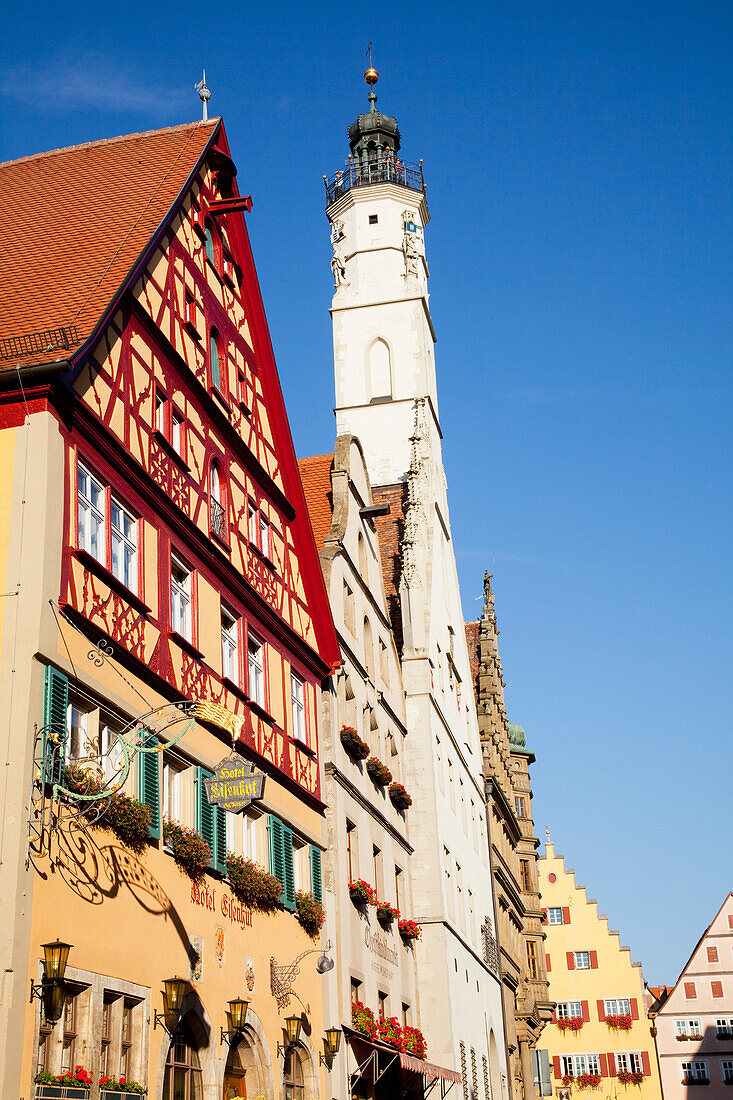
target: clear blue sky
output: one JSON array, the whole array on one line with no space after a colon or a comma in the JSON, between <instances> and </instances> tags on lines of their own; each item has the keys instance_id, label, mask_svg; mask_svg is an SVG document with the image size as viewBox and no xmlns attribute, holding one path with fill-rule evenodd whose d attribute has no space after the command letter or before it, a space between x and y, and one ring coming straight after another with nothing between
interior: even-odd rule
<instances>
[{"instance_id":1,"label":"clear blue sky","mask_svg":"<svg viewBox=\"0 0 733 1100\"><path fill-rule=\"evenodd\" d=\"M406 160L424 159L432 221L427 233L445 459L466 617L479 614L484 566L493 568L509 716L524 725L534 751L535 816L540 836L550 821L554 840L655 983L672 981L730 887L733 826L730 669L732 604L731 442L731 6L729 2L519 0L489 4L396 3L235 5L221 0L114 4L17 4L6 17L0 82L4 99L0 158L186 121L200 113L193 85L205 65L215 113L223 113L243 192L255 197L250 229L298 453L326 452L334 442L329 253L321 174L335 171L347 150L346 127L366 103L364 49L373 38L380 108L399 117Z\"/></svg>"}]
</instances>

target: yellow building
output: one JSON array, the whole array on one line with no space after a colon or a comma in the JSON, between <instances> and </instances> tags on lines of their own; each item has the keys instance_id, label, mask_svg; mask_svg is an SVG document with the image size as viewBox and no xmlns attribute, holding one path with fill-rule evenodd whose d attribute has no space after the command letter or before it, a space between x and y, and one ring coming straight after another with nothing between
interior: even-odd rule
<instances>
[{"instance_id":1,"label":"yellow building","mask_svg":"<svg viewBox=\"0 0 733 1100\"><path fill-rule=\"evenodd\" d=\"M608 918L599 914L596 902L587 896L586 888L576 882L574 871L566 868L563 856L555 854L554 847L548 840L544 857L539 862L539 886L543 901L546 936L545 948L551 1000L556 1002L554 1022L543 1033L552 1073L552 1093L566 1100L579 1100L577 1093L600 1098L626 1097L630 1100L657 1100L661 1095L658 1070L645 1002L645 988L641 965L632 961L629 948L621 945L619 933L610 929ZM543 1094L550 1094L549 1082Z\"/></svg>"}]
</instances>

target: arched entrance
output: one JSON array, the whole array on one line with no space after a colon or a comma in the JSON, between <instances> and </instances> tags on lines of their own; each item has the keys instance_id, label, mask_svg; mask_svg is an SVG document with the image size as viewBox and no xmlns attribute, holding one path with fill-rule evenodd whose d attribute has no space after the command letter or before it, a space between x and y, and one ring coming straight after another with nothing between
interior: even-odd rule
<instances>
[{"instance_id":1,"label":"arched entrance","mask_svg":"<svg viewBox=\"0 0 733 1100\"><path fill-rule=\"evenodd\" d=\"M250 1021L229 1050L223 1076L223 1100L233 1100L243 1098L271 1097L273 1093L269 1062L258 1027L254 1027L251 1022L254 1015L250 1010Z\"/></svg>"},{"instance_id":2,"label":"arched entrance","mask_svg":"<svg viewBox=\"0 0 733 1100\"><path fill-rule=\"evenodd\" d=\"M246 1098L247 1094L246 1079L246 1067L242 1065L240 1050L242 1044L238 1044L236 1047L232 1047L229 1052L224 1073L223 1100L235 1100L235 1098Z\"/></svg>"}]
</instances>

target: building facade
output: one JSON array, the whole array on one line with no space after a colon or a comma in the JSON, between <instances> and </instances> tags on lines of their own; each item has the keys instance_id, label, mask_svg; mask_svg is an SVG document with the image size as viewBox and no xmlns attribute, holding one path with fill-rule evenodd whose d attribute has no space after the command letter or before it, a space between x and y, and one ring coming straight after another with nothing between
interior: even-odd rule
<instances>
[{"instance_id":1,"label":"building facade","mask_svg":"<svg viewBox=\"0 0 733 1100\"><path fill-rule=\"evenodd\" d=\"M471 660L481 739L496 913L496 924L502 981L507 1047L513 1096L528 1099L534 1096L538 1040L546 1022L553 1017L543 950L544 933L537 870L537 840L534 835L529 765L535 758L527 748L523 728L507 721L503 690L504 684L498 645L498 630L490 575L486 574L484 582L484 602L481 620L465 625Z\"/></svg>"},{"instance_id":2,"label":"building facade","mask_svg":"<svg viewBox=\"0 0 733 1100\"><path fill-rule=\"evenodd\" d=\"M673 988L662 992L662 999L652 1006L664 1100L703 1095L715 1100L731 1094L725 1090L733 1084L733 894L729 894L708 928L701 937Z\"/></svg>"},{"instance_id":3,"label":"building facade","mask_svg":"<svg viewBox=\"0 0 733 1100\"><path fill-rule=\"evenodd\" d=\"M586 888L576 882L575 876L548 840L543 858L539 862L539 884L546 921L546 965L550 986L550 995L555 1004L555 1020L545 1031L543 1039L552 1067L554 1093L565 1099L589 1089L604 1097L626 1095L658 1100L661 1095L659 1075L647 1009L648 1001L640 963L633 962L628 947L622 947L619 934L609 928L608 918L599 914L596 902L588 898Z\"/></svg>"},{"instance_id":4,"label":"building facade","mask_svg":"<svg viewBox=\"0 0 733 1100\"><path fill-rule=\"evenodd\" d=\"M405 1070L390 1044L405 1045L408 1056L432 1059L432 1051L422 1049L415 950L409 922L414 910L411 870L413 848L410 839L411 806L404 773L407 727L401 670L384 593L381 558L375 523L375 506L360 443L351 435L338 437L333 454L300 460L299 464L341 648L341 667L324 690L322 729L327 829L327 845L324 861L324 893L336 967L326 982L326 1014L343 1028L347 1038L330 1074L331 1097L393 1097L405 1086ZM370 889L370 901L353 884L360 881Z\"/></svg>"},{"instance_id":5,"label":"building facade","mask_svg":"<svg viewBox=\"0 0 733 1100\"><path fill-rule=\"evenodd\" d=\"M58 151L0 166L0 178L11 219L4 233L10 276L1 289L0 463L4 472L0 513L1 625L0 718L7 747L0 888L3 989L0 1011L0 1096L38 1096L55 1077L88 1076L93 1100L107 1079L136 1080L154 1100L321 1096L322 978L317 971L318 927L304 917L302 897L318 915L323 824L319 724L321 683L339 663L338 645L308 519L244 220L251 201L240 195L223 125L215 120ZM223 779L252 775L252 768L265 785L227 784L241 799L236 814L221 807ZM53 967L56 940L71 947L63 974ZM230 760L221 783L206 787L221 760Z\"/></svg>"},{"instance_id":6,"label":"building facade","mask_svg":"<svg viewBox=\"0 0 733 1100\"><path fill-rule=\"evenodd\" d=\"M385 509L377 519L387 605L401 661L407 717L403 773L413 804L409 812L414 915L423 932L416 946L421 1017L431 1060L460 1072L465 1099L508 1096L500 977L497 964L480 745L442 463L434 352L435 337L429 310L424 233L429 217L421 166L408 166L399 158L401 137L395 119L376 111L375 72L369 69L370 108L349 127L351 151L345 167L326 181L327 215L331 228L335 292L332 303L337 427L339 434L352 433L361 441L375 501Z\"/></svg>"}]
</instances>

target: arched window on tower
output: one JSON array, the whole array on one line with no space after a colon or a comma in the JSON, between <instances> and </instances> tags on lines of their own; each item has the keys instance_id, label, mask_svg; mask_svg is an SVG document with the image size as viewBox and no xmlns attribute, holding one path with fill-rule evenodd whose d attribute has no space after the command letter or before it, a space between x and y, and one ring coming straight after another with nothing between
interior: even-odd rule
<instances>
[{"instance_id":1,"label":"arched window on tower","mask_svg":"<svg viewBox=\"0 0 733 1100\"><path fill-rule=\"evenodd\" d=\"M365 615L363 623L364 661L368 675L373 681L374 677L374 654L372 628L368 618Z\"/></svg>"},{"instance_id":2,"label":"arched window on tower","mask_svg":"<svg viewBox=\"0 0 733 1100\"><path fill-rule=\"evenodd\" d=\"M392 396L391 360L389 345L383 339L378 338L371 344L368 354L368 373L370 402L375 402L391 400Z\"/></svg>"}]
</instances>

